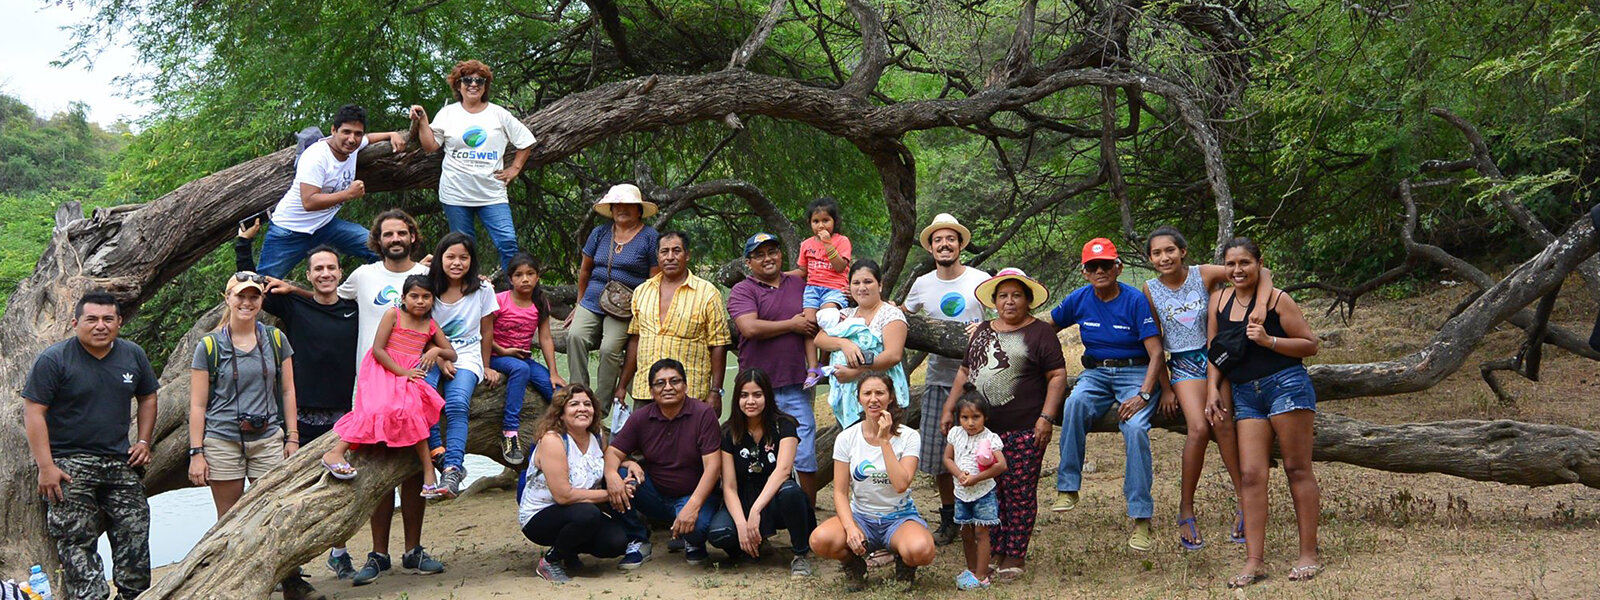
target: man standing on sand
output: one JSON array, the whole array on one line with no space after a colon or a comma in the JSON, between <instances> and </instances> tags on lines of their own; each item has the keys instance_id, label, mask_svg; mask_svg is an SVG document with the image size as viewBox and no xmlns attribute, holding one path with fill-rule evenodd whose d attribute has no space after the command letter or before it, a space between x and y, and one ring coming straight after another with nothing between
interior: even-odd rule
<instances>
[{"instance_id":1,"label":"man standing on sand","mask_svg":"<svg viewBox=\"0 0 1600 600\"><path fill-rule=\"evenodd\" d=\"M949 214L941 212L920 234L921 245L935 260L935 270L916 279L909 290L904 307L906 313L921 313L938 320L958 322L969 327L984 320L984 309L975 296L976 288L991 276L986 272L960 264L960 254L970 242L970 231ZM940 429L940 417L962 360L929 353L927 363L919 433L921 438L919 469L935 477L940 497L940 524L934 535L936 545L946 545L960 539L959 527L954 522L954 479L944 468L943 461L947 432Z\"/></svg>"},{"instance_id":2,"label":"man standing on sand","mask_svg":"<svg viewBox=\"0 0 1600 600\"><path fill-rule=\"evenodd\" d=\"M56 596L68 600L99 600L110 596L96 544L102 532L110 538L118 598L135 598L151 584L149 540L150 513L140 475L133 470L150 462L150 442L155 424L158 380L144 350L133 342L117 339L122 322L115 297L102 291L83 294L75 306L72 326L76 336L52 345L38 355L24 385L24 424L30 452L39 470L38 490L48 503L46 533L56 543L63 572L63 588ZM137 441L129 445L129 399L137 401Z\"/></svg>"},{"instance_id":3,"label":"man standing on sand","mask_svg":"<svg viewBox=\"0 0 1600 600\"><path fill-rule=\"evenodd\" d=\"M342 204L363 197L365 193L365 183L355 178L358 152L371 143L389 141L395 152L403 151L406 145L404 132L366 133L366 110L352 104L343 106L336 112L332 122L333 135L309 146L296 160L295 179L276 206L262 246L258 273L269 277L282 278L306 257L307 250L320 245L330 245L347 255L356 257L367 263L379 260L378 254L366 246L366 229L336 216Z\"/></svg>"},{"instance_id":4,"label":"man standing on sand","mask_svg":"<svg viewBox=\"0 0 1600 600\"><path fill-rule=\"evenodd\" d=\"M813 354L806 351L807 342L818 332L818 326L804 317L803 302L805 283L804 278L782 271L785 260L781 241L770 233L756 233L744 244L744 254L751 276L734 285L729 292L727 308L740 334L738 353L741 369L761 369L770 379L776 408L796 420L799 442L794 460L794 468L798 482L814 504L818 485L815 475L818 466L815 450L816 421L811 393L803 387Z\"/></svg>"}]
</instances>

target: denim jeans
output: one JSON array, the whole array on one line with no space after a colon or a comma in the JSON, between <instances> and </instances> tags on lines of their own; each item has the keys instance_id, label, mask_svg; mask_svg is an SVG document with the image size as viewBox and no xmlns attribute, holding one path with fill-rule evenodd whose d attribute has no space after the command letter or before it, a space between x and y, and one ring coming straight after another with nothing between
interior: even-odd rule
<instances>
[{"instance_id":1,"label":"denim jeans","mask_svg":"<svg viewBox=\"0 0 1600 600\"><path fill-rule=\"evenodd\" d=\"M1058 491L1076 491L1080 489L1087 429L1096 421L1121 404L1120 400L1136 396L1145 378L1146 366L1104 367L1085 370L1080 376L1064 406L1057 484ZM1119 423L1126 454L1123 492L1127 502L1128 515L1133 518L1150 518L1153 514L1153 501L1151 495L1153 468L1149 434L1151 417L1159 398L1154 394L1148 404L1131 418Z\"/></svg>"},{"instance_id":2,"label":"denim jeans","mask_svg":"<svg viewBox=\"0 0 1600 600\"><path fill-rule=\"evenodd\" d=\"M816 526L816 518L808 497L796 481L790 479L784 483L761 513L760 531L763 537L771 536L779 527L788 531L793 551L797 556L810 553L809 538ZM709 543L733 556L743 553L739 542L736 524L730 511L724 506L711 521L708 533ZM748 513L749 505L743 509Z\"/></svg>"},{"instance_id":3,"label":"denim jeans","mask_svg":"<svg viewBox=\"0 0 1600 600\"><path fill-rule=\"evenodd\" d=\"M367 247L369 232L367 228L345 220L336 218L311 234L290 231L269 222L257 266L257 273L270 277L282 278L303 260L312 248L325 244L333 247L343 255L355 257L366 263L376 262L381 258Z\"/></svg>"},{"instance_id":4,"label":"denim jeans","mask_svg":"<svg viewBox=\"0 0 1600 600\"><path fill-rule=\"evenodd\" d=\"M796 471L804 473L816 473L818 466L815 446L816 432L816 418L814 410L812 393L799 384L776 388L773 392L775 405L780 410L797 421L797 433L799 440L794 465Z\"/></svg>"},{"instance_id":5,"label":"denim jeans","mask_svg":"<svg viewBox=\"0 0 1600 600\"><path fill-rule=\"evenodd\" d=\"M502 271L506 270L507 265L512 257L518 250L518 246L509 203L503 202L484 206L458 206L441 203L443 210L451 231L463 233L475 239L474 216L482 223L498 252ZM505 273L509 280L509 272Z\"/></svg>"},{"instance_id":6,"label":"denim jeans","mask_svg":"<svg viewBox=\"0 0 1600 600\"><path fill-rule=\"evenodd\" d=\"M554 398L549 368L530 357L525 359L507 356L495 356L490 359L490 368L503 373L506 378L506 390L502 431L517 431L520 427L520 418L528 385L532 384L537 392L543 395L547 402Z\"/></svg>"},{"instance_id":7,"label":"denim jeans","mask_svg":"<svg viewBox=\"0 0 1600 600\"><path fill-rule=\"evenodd\" d=\"M657 490L648 475L636 488L632 500L632 510L623 514L629 541L647 541L649 537L648 521L674 522L678 513L689 502L691 495L667 497ZM687 546L704 548L712 519L721 507L718 498L720 489L713 489L700 508L693 531L682 536Z\"/></svg>"},{"instance_id":8,"label":"denim jeans","mask_svg":"<svg viewBox=\"0 0 1600 600\"><path fill-rule=\"evenodd\" d=\"M478 382L478 375L466 369L457 369L455 377L445 380L440 369L434 366L427 375L424 381L437 388L445 402L442 412L442 419L431 428L429 443L430 448L444 447L443 464L447 467L462 467L468 430L468 421L470 400Z\"/></svg>"}]
</instances>

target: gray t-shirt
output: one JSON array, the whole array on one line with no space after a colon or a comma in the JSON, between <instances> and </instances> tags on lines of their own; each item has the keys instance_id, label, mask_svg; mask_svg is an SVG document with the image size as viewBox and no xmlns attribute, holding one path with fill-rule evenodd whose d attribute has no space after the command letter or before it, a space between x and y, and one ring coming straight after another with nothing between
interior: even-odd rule
<instances>
[{"instance_id":1,"label":"gray t-shirt","mask_svg":"<svg viewBox=\"0 0 1600 600\"><path fill-rule=\"evenodd\" d=\"M1149 279L1146 284L1156 315L1161 324L1164 347L1170 354L1205 349L1207 345L1207 309L1208 295L1205 289L1199 266L1190 266L1183 284L1176 290L1169 289L1157 278Z\"/></svg>"},{"instance_id":2,"label":"gray t-shirt","mask_svg":"<svg viewBox=\"0 0 1600 600\"><path fill-rule=\"evenodd\" d=\"M231 441L241 441L239 421L242 415L264 415L270 417L269 426L263 430L246 436L246 441L252 441L275 435L278 430L276 423L280 420L276 395L279 368L270 342L264 335L264 330L258 329L258 344L248 352L239 352L229 341L225 333L218 347L218 367L206 411L205 437ZM204 340L197 343L191 366L193 370L208 371L208 363ZM294 354L288 341L284 340L280 359L287 359Z\"/></svg>"}]
</instances>

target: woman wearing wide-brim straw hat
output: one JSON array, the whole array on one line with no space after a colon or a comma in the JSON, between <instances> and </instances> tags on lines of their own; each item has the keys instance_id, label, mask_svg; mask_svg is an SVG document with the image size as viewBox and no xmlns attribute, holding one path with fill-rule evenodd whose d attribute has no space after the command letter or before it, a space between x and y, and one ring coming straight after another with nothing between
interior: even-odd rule
<instances>
[{"instance_id":1,"label":"woman wearing wide-brim straw hat","mask_svg":"<svg viewBox=\"0 0 1600 600\"><path fill-rule=\"evenodd\" d=\"M1047 288L1018 269L1008 267L978 286L975 294L981 303L996 311L997 318L980 324L973 333L941 418L941 427L948 432L954 425L953 407L965 392L975 394L991 408L985 425L1002 438L1007 470L996 478L1000 524L990 528L992 553L997 560L996 578L1005 581L1021 577L1037 513L1037 481L1040 474L1044 449L1049 446L1053 422L1058 418L1067 389L1067 373L1062 349L1052 323L1034 318L1030 312L1045 304L1049 295ZM964 391L969 382L974 390Z\"/></svg>"},{"instance_id":2,"label":"woman wearing wide-brim straw hat","mask_svg":"<svg viewBox=\"0 0 1600 600\"><path fill-rule=\"evenodd\" d=\"M614 281L632 289L659 271L656 261L658 232L641 220L658 213L658 205L644 200L640 188L631 184L617 184L595 203L592 210L612 221L592 229L582 250L583 258L578 272L577 287L581 294L577 305L567 319L568 381L589 385L595 392L596 414L601 418L608 414L612 400L622 392L616 389L628 338L628 323L626 319L606 314L601 307L601 296L608 283ZM599 362L593 382L589 375L589 353L598 349Z\"/></svg>"}]
</instances>

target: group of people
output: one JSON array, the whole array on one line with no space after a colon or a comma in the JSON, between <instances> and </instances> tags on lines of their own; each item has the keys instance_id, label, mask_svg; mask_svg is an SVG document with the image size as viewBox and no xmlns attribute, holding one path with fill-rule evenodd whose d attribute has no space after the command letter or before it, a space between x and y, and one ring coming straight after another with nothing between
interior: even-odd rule
<instances>
[{"instance_id":1,"label":"group of people","mask_svg":"<svg viewBox=\"0 0 1600 600\"><path fill-rule=\"evenodd\" d=\"M1039 506L1037 481L1057 423L1062 428L1053 512L1079 507L1086 432L1114 409L1127 454L1124 488L1134 551L1152 547L1150 417L1181 414L1187 426L1177 536L1185 550L1203 548L1193 498L1208 442L1216 440L1239 497L1232 540L1246 545L1247 560L1228 586L1248 586L1265 577L1266 478L1274 441L1281 451L1299 523L1300 554L1289 580L1317 576L1318 491L1310 460L1315 394L1302 362L1319 344L1292 298L1273 287L1256 244L1241 238L1226 244L1223 265L1188 265L1183 234L1166 226L1151 232L1146 251L1158 274L1139 289L1118 281L1124 266L1113 243L1100 237L1084 245L1080 258L1087 285L1072 292L1043 319L1033 315L1050 300L1047 288L1016 268L989 274L960 262L972 233L950 215L940 214L920 234L936 269L916 279L902 305L885 298L879 265L853 256L837 203L823 198L807 208L811 230L790 270L782 239L758 232L742 248L749 274L726 294L693 273L691 237L644 224L657 210L634 185L615 185L593 208L610 221L590 231L578 272L579 301L567 318L567 378L556 372L551 316L535 259L518 251L504 191L532 149L532 133L487 99L491 74L483 64L466 60L447 77L457 100L434 115L413 106L425 150L446 149L439 191L451 228L424 262L416 220L401 210L382 211L366 230L336 217L340 206L365 192L355 173L355 153L371 141L405 144L400 133L366 133L364 110L345 106L335 116L332 135L307 147L267 229L258 266L250 249L261 223L243 223L236 246L237 271L221 285L227 311L217 329L197 342L190 367L189 479L211 489L219 517L238 503L245 486L317 436L337 436L321 463L335 481L360 477L348 454L386 447L413 451L422 468L398 487L404 530L403 569L428 575L446 569L421 546L426 499L455 497L464 481L468 403L479 384L505 386L501 458L527 467L516 511L523 534L542 547L536 572L549 581L566 582L587 553L634 569L652 556L650 522L666 524L689 565L706 562L712 546L736 560L771 554L766 538L787 530L793 576L813 575L812 556L839 561L852 586L863 585L870 565L894 562L896 577L909 582L943 545L962 540L967 567L954 582L963 591L1022 577ZM106 598L95 539L110 534L120 597L134 597L149 585L149 512L135 468L149 461L158 381L142 348L116 336L122 322L114 296L93 291L79 298L72 321L76 335L41 352L27 380L25 422L70 598ZM902 422L912 394L903 363L909 312L964 325L970 338L963 359L929 356L917 423ZM337 577L363 586L390 569L389 535L395 502L380 500L371 520L372 550L359 571L346 548L331 548L327 563ZM840 432L832 447L833 516L818 524L818 427L811 388L825 380ZM479 263L474 222L482 222L496 246L505 289L497 293ZM940 504L932 527L910 497L918 469L934 477ZM1077 384L1071 384L1057 332L1077 325L1085 348ZM529 387L550 403L523 445L522 417ZM308 597L312 587L297 573L282 582L286 598ZM304 260L309 288L279 279ZM729 392L723 386L730 349L741 366ZM137 400L137 438L129 444L129 398ZM341 256L367 262L345 277ZM518 150L510 167L500 153L508 142ZM282 329L259 322L261 310L278 318Z\"/></svg>"}]
</instances>

